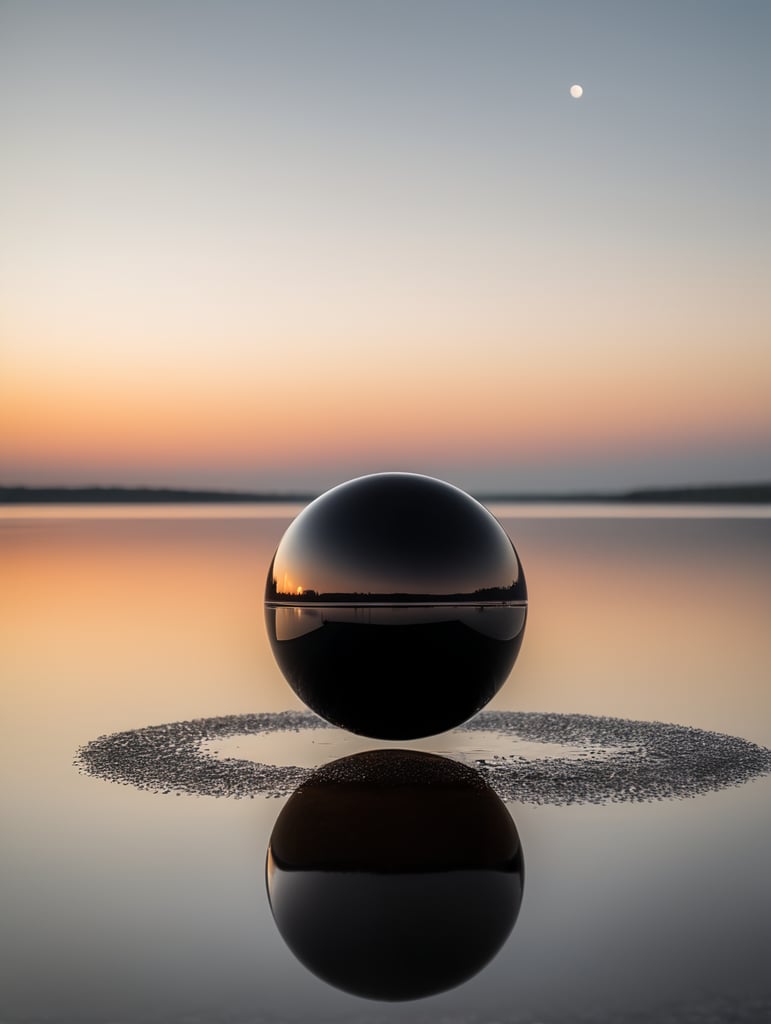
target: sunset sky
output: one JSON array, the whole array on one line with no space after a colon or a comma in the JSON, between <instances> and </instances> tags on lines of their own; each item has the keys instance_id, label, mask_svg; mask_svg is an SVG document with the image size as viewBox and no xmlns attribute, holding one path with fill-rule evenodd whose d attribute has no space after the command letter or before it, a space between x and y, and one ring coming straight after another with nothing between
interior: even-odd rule
<instances>
[{"instance_id":1,"label":"sunset sky","mask_svg":"<svg viewBox=\"0 0 771 1024\"><path fill-rule=\"evenodd\" d=\"M598 2L406 0L125 0L0 0L0 483L105 484L317 489L365 472L402 468L441 476L471 490L547 490L771 479L771 4L765 0Z\"/></svg>"}]
</instances>

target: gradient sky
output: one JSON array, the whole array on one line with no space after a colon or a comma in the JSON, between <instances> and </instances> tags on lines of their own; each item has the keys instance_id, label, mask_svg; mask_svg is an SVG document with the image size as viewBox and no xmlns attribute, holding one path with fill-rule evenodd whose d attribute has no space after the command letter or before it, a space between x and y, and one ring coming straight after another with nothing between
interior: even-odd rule
<instances>
[{"instance_id":1,"label":"gradient sky","mask_svg":"<svg viewBox=\"0 0 771 1024\"><path fill-rule=\"evenodd\" d=\"M197 485L250 488L320 488L370 470L405 469L440 475L468 489L562 489L771 478L771 5L765 0L646 0L640 3L383 0L249 2L177 0L0 2L0 479L4 483ZM584 86L583 99L569 97L574 81Z\"/></svg>"}]
</instances>

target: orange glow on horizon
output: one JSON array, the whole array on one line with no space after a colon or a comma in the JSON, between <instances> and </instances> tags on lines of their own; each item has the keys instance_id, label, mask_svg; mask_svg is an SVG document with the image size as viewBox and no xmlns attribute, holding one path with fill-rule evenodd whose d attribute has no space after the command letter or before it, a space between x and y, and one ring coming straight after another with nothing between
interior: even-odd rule
<instances>
[{"instance_id":1,"label":"orange glow on horizon","mask_svg":"<svg viewBox=\"0 0 771 1024\"><path fill-rule=\"evenodd\" d=\"M566 325L547 321L540 331L491 329L487 339L462 323L445 333L399 334L387 344L370 330L359 343L352 328L335 340L315 343L312 332L279 333L274 344L263 338L228 358L213 361L208 338L193 338L185 354L159 336L141 346L96 346L95 338L74 339L61 335L52 349L43 329L15 322L13 359L6 358L0 381L0 480L20 483L31 475L55 483L192 481L211 472L247 483L259 475L343 464L397 468L437 462L483 466L530 465L579 457L602 459L615 453L667 451L673 445L710 445L713 440L757 444L771 435L771 412L767 399L771 368L771 350L751 336L745 345L753 360L728 358L716 335L707 335L696 359L691 345L668 344L666 336L648 344L639 327L621 345L608 324L590 343L581 329L572 340Z\"/></svg>"},{"instance_id":2,"label":"orange glow on horizon","mask_svg":"<svg viewBox=\"0 0 771 1024\"><path fill-rule=\"evenodd\" d=\"M399 461L400 452L423 458L448 456L485 461L512 456L529 462L563 453L653 448L718 436L754 439L771 430L764 374L758 372L751 381L724 377L715 383L694 370L686 393L677 380L648 371L627 375L608 371L599 388L588 366L580 374L553 374L535 364L513 384L511 374L489 374L484 370L440 374L434 389L426 388L422 376L402 381L383 375L351 388L330 369L327 379L298 376L292 383L291 411L281 389L256 387L248 380L212 381L210 388L194 378L106 377L97 383L70 377L22 377L13 388L0 384L0 433L7 479L25 466L59 464L86 480L90 467L114 466L116 481L126 474L140 478L143 468L177 467L190 472L202 467L282 466L334 461L343 457Z\"/></svg>"}]
</instances>

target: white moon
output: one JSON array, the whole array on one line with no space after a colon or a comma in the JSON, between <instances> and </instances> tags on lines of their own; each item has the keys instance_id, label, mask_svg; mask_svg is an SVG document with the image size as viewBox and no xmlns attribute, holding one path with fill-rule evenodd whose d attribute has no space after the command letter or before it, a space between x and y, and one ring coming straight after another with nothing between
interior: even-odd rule
<instances>
[{"instance_id":1,"label":"white moon","mask_svg":"<svg viewBox=\"0 0 771 1024\"><path fill-rule=\"evenodd\" d=\"M574 99L578 99L582 97L583 93L583 89L581 85L577 84L573 84L570 88L570 94Z\"/></svg>"}]
</instances>

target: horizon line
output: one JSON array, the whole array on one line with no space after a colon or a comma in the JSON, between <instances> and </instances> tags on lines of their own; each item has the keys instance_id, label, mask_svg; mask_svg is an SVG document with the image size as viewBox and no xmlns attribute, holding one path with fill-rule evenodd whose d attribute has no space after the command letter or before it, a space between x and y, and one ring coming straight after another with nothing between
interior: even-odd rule
<instances>
[{"instance_id":1,"label":"horizon line","mask_svg":"<svg viewBox=\"0 0 771 1024\"><path fill-rule=\"evenodd\" d=\"M254 491L114 485L0 485L0 504L67 504L252 503L287 503L310 502L324 491ZM597 490L565 492L544 491L514 492L495 490L477 492L473 497L489 502L531 503L590 502L628 502L771 503L771 481L754 481L734 484L718 483L675 486L650 486L614 491Z\"/></svg>"}]
</instances>

